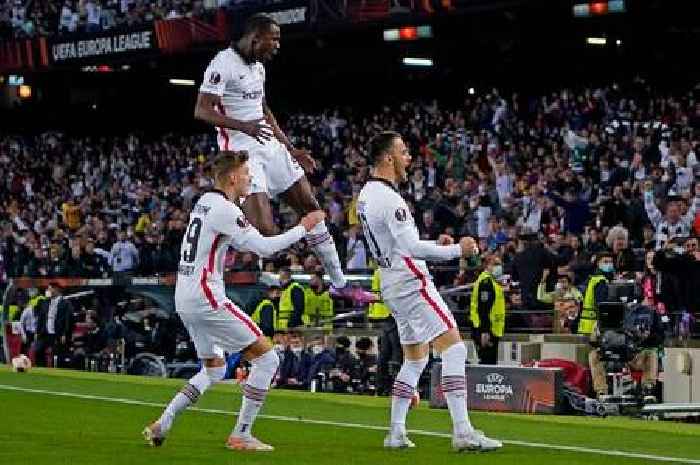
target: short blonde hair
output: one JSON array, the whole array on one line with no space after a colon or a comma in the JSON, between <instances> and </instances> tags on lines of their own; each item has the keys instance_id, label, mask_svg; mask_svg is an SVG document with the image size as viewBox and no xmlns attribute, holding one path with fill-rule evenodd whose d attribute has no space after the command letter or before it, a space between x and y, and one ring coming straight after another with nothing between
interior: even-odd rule
<instances>
[{"instance_id":1,"label":"short blonde hair","mask_svg":"<svg viewBox=\"0 0 700 465\"><path fill-rule=\"evenodd\" d=\"M224 182L225 177L248 161L248 151L222 151L217 155L212 164L213 177L216 182Z\"/></svg>"}]
</instances>

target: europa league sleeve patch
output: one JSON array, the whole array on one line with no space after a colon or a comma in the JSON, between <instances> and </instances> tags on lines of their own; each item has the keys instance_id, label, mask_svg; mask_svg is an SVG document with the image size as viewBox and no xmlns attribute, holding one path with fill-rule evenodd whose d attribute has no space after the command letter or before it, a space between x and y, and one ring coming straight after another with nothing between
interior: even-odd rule
<instances>
[{"instance_id":1,"label":"europa league sleeve patch","mask_svg":"<svg viewBox=\"0 0 700 465\"><path fill-rule=\"evenodd\" d=\"M209 80L210 84L215 85L219 84L221 80L221 76L217 71L213 71L210 75Z\"/></svg>"},{"instance_id":2,"label":"europa league sleeve patch","mask_svg":"<svg viewBox=\"0 0 700 465\"><path fill-rule=\"evenodd\" d=\"M396 219L400 222L404 222L407 218L407 214L406 209L405 209L401 207L395 211L395 215Z\"/></svg>"},{"instance_id":3,"label":"europa league sleeve patch","mask_svg":"<svg viewBox=\"0 0 700 465\"><path fill-rule=\"evenodd\" d=\"M243 216L239 216L236 220L237 225L241 228L244 229L248 227L250 225L246 218Z\"/></svg>"}]
</instances>

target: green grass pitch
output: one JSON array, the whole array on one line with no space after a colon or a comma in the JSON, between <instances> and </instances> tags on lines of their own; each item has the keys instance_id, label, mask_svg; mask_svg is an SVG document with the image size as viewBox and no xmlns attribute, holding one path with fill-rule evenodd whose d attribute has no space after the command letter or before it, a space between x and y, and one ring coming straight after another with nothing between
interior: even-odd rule
<instances>
[{"instance_id":1,"label":"green grass pitch","mask_svg":"<svg viewBox=\"0 0 700 465\"><path fill-rule=\"evenodd\" d=\"M240 405L240 389L230 384L217 385L203 396L195 410L188 411L179 417L164 446L156 449L147 446L140 435L143 426L159 416L162 408L184 381L40 369L22 374L13 373L6 367L0 365L0 465L123 465L245 465L249 464L418 465L482 464L499 465L573 465L667 463L700 463L700 425L652 422L622 418L600 418L498 414L475 412L471 414L473 424L506 443L501 452L456 454L450 450L448 411L427 409L427 401L409 414L408 426L417 449L388 451L381 448L387 422L389 399L368 397L273 390L253 431L259 438L275 446L276 450L270 453L247 453L227 451L224 442L235 421L234 413Z\"/></svg>"}]
</instances>

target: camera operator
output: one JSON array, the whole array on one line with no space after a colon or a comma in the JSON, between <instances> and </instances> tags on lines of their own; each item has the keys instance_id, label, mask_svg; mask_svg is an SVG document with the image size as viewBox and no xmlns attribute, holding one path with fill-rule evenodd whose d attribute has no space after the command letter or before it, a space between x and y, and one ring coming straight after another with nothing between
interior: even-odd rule
<instances>
[{"instance_id":1,"label":"camera operator","mask_svg":"<svg viewBox=\"0 0 700 465\"><path fill-rule=\"evenodd\" d=\"M608 394L608 386L606 378L607 371L605 362L612 358L624 362L624 366L630 370L642 371L642 384L645 403L652 403L656 401L655 392L658 373L658 350L663 346L664 336L664 325L662 317L653 307L646 305L637 305L630 309L624 319L622 331L614 330L606 331L599 340L592 339L592 345L600 345L590 352L589 359L594 388L599 399Z\"/></svg>"}]
</instances>

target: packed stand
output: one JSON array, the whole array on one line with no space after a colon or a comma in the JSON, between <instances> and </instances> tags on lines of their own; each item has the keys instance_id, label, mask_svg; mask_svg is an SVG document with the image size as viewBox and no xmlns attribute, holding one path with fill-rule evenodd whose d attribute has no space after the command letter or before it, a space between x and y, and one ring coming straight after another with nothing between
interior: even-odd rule
<instances>
[{"instance_id":1,"label":"packed stand","mask_svg":"<svg viewBox=\"0 0 700 465\"><path fill-rule=\"evenodd\" d=\"M61 1L52 0L0 0L0 40L53 36L72 33L97 33L105 31L126 29L152 23L159 19L203 18L208 15L207 11L218 6L218 2L211 0L68 0Z\"/></svg>"},{"instance_id":2,"label":"packed stand","mask_svg":"<svg viewBox=\"0 0 700 465\"><path fill-rule=\"evenodd\" d=\"M534 99L492 92L468 97L456 108L444 108L437 103L407 103L364 114L346 110L331 110L316 115L292 114L282 123L297 145L310 147L321 168L311 176L345 267L349 270L364 270L372 266L355 210L357 195L369 172L365 152L371 135L390 128L405 135L414 159L402 191L412 206L422 239L436 239L440 233L478 237L482 251L499 257L506 274L520 287L509 293L509 306L531 308L552 303L551 293L559 279L581 286L594 268L594 257L604 251L612 252L615 278L647 279L665 262L644 257L645 251L682 251L684 238L699 234L700 222L696 217L700 188L695 181L700 165L696 156L700 108L691 91L671 97L638 80L624 88L614 85L602 89L564 90ZM180 241L192 202L210 186L205 161L213 149L213 134L190 137L170 135L153 140L137 136L113 139L70 138L49 132L35 138L4 136L0 145L0 168L3 227L2 236L2 276L109 276L115 273L147 275L175 271ZM319 261L301 246L263 263L250 254L230 255L228 269L318 271ZM692 292L691 272L680 276L667 272L651 292L671 310L698 313L697 297ZM441 286L473 282L482 264L463 261L434 268L437 283ZM285 205L276 207L275 217L280 230L289 227L297 219ZM693 271L698 255L689 240L686 255L694 259L686 266ZM544 269L550 270L540 290Z\"/></svg>"}]
</instances>

